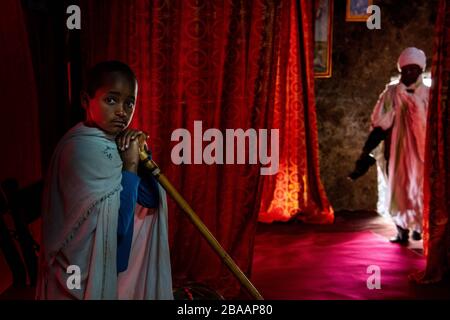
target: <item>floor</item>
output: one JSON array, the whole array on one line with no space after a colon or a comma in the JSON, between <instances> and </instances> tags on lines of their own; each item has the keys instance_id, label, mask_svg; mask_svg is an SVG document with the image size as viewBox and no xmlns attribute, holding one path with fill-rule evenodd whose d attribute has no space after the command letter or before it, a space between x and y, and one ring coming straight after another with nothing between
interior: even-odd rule
<instances>
[{"instance_id":1,"label":"floor","mask_svg":"<svg viewBox=\"0 0 450 320\"><path fill-rule=\"evenodd\" d=\"M419 286L409 282L408 277L411 272L422 270L425 266L421 241L412 241L406 246L390 243L388 239L396 234L395 228L389 221L373 212L339 212L336 216L336 222L331 225L306 225L298 222L258 225L253 261L252 282L266 299L307 300L311 299L318 300L342 299L361 300L375 299L379 300L404 299L450 299L450 282L429 286Z\"/></svg>"},{"instance_id":2,"label":"floor","mask_svg":"<svg viewBox=\"0 0 450 320\"><path fill-rule=\"evenodd\" d=\"M427 286L418 286L408 282L408 275L415 270L421 270L425 265L421 241L411 241L406 247L389 243L388 238L396 234L395 228L389 221L373 212L356 212L344 211L336 214L335 224L329 225L308 225L298 222L266 224L258 224L253 261L252 282L266 299L306 300L347 299L450 299L450 285L449 281L437 285ZM10 288L0 293L0 300L34 299L34 290L30 288Z\"/></svg>"}]
</instances>

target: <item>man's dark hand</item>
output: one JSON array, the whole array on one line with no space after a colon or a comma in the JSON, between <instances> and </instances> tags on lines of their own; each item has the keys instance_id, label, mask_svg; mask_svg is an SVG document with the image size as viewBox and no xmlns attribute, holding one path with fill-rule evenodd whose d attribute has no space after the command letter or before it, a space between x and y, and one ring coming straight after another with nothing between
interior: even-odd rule
<instances>
[{"instance_id":1,"label":"man's dark hand","mask_svg":"<svg viewBox=\"0 0 450 320\"><path fill-rule=\"evenodd\" d=\"M347 177L353 181L354 181L365 174L369 169L376 161L373 157L366 153L363 153L356 162L354 170Z\"/></svg>"}]
</instances>

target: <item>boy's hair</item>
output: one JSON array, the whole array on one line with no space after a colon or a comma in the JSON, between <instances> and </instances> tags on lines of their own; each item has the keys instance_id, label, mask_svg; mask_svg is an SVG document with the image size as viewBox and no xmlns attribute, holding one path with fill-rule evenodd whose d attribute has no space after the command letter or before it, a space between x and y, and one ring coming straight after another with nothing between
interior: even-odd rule
<instances>
[{"instance_id":1,"label":"boy's hair","mask_svg":"<svg viewBox=\"0 0 450 320\"><path fill-rule=\"evenodd\" d=\"M104 84L104 78L107 74L114 73L119 73L124 76L125 76L128 81L134 85L137 79L134 73L128 65L122 62L113 60L111 61L107 61L101 62L93 66L87 73L85 81L84 90L86 91L90 98L94 97L97 90L99 88Z\"/></svg>"}]
</instances>

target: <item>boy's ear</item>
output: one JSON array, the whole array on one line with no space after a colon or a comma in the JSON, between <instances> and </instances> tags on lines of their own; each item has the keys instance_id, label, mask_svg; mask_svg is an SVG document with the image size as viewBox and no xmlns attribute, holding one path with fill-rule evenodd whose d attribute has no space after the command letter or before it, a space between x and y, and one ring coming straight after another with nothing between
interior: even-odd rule
<instances>
[{"instance_id":1,"label":"boy's ear","mask_svg":"<svg viewBox=\"0 0 450 320\"><path fill-rule=\"evenodd\" d=\"M81 105L83 108L83 109L87 110L89 105L89 96L87 92L85 91L81 91L80 95Z\"/></svg>"}]
</instances>

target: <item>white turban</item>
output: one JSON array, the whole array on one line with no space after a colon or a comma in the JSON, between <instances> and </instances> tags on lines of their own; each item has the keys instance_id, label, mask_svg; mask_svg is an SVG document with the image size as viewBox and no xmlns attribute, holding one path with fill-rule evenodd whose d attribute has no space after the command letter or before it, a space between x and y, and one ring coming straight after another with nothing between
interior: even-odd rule
<instances>
[{"instance_id":1,"label":"white turban","mask_svg":"<svg viewBox=\"0 0 450 320\"><path fill-rule=\"evenodd\" d=\"M400 72L402 67L407 65L414 64L419 66L424 70L425 70L426 64L426 58L425 53L421 50L417 48L413 47L409 47L405 49L404 49L400 55L398 59L397 67Z\"/></svg>"}]
</instances>

